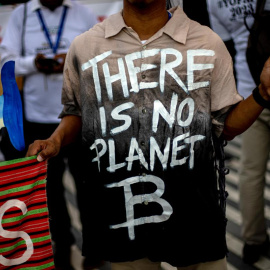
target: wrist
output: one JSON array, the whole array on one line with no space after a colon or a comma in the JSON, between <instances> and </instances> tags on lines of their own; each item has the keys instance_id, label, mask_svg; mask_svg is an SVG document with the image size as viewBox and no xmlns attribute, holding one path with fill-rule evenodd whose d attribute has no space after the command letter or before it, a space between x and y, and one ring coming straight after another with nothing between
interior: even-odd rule
<instances>
[{"instance_id":1,"label":"wrist","mask_svg":"<svg viewBox=\"0 0 270 270\"><path fill-rule=\"evenodd\" d=\"M63 139L63 135L56 130L49 138L48 140L50 140L57 149L60 149L62 146Z\"/></svg>"},{"instance_id":2,"label":"wrist","mask_svg":"<svg viewBox=\"0 0 270 270\"><path fill-rule=\"evenodd\" d=\"M265 93L265 90L264 92L261 86L258 86L260 87L256 87L253 91L252 94L254 99L257 104L264 108L266 108L270 109L270 99L269 95Z\"/></svg>"}]
</instances>

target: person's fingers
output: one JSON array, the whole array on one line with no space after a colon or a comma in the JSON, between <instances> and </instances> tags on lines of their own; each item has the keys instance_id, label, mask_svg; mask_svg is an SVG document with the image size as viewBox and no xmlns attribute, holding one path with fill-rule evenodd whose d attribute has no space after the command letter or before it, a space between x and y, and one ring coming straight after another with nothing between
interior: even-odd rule
<instances>
[{"instance_id":1,"label":"person's fingers","mask_svg":"<svg viewBox=\"0 0 270 270\"><path fill-rule=\"evenodd\" d=\"M270 56L267 61L265 63L263 69L261 73L260 79L262 88L263 91L268 94L269 97L270 95Z\"/></svg>"},{"instance_id":2,"label":"person's fingers","mask_svg":"<svg viewBox=\"0 0 270 270\"><path fill-rule=\"evenodd\" d=\"M31 156L36 155L41 151L42 151L44 147L44 143L43 145L42 141L35 141L35 142L30 145L29 144L28 150L26 154L26 158L27 157Z\"/></svg>"},{"instance_id":3,"label":"person's fingers","mask_svg":"<svg viewBox=\"0 0 270 270\"><path fill-rule=\"evenodd\" d=\"M26 156L28 157L30 156L37 155L37 160L40 161L46 160L58 154L59 150L59 147L49 140L35 140L34 143L29 146Z\"/></svg>"},{"instance_id":4,"label":"person's fingers","mask_svg":"<svg viewBox=\"0 0 270 270\"><path fill-rule=\"evenodd\" d=\"M264 69L269 69L270 67L270 56L265 63L264 65Z\"/></svg>"},{"instance_id":5,"label":"person's fingers","mask_svg":"<svg viewBox=\"0 0 270 270\"><path fill-rule=\"evenodd\" d=\"M52 157L57 155L59 151L56 148L53 144L47 144L43 149L42 151L38 153L37 160L39 161L43 161L48 159Z\"/></svg>"}]
</instances>

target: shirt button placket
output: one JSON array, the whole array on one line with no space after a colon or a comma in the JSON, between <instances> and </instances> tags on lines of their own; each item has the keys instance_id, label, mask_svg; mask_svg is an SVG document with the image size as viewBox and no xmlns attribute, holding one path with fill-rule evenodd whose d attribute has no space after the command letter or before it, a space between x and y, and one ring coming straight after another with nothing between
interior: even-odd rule
<instances>
[{"instance_id":1,"label":"shirt button placket","mask_svg":"<svg viewBox=\"0 0 270 270\"><path fill-rule=\"evenodd\" d=\"M147 46L145 45L141 48L143 49L142 54L142 64L144 61L144 50L146 50ZM146 75L142 73L141 78L144 80L146 77Z\"/></svg>"},{"instance_id":2,"label":"shirt button placket","mask_svg":"<svg viewBox=\"0 0 270 270\"><path fill-rule=\"evenodd\" d=\"M141 110L142 114L140 115L141 123L141 129L139 132L139 141L140 147L143 153L145 152L145 144L146 146L144 135L143 136L144 132L143 128L144 126L144 120L146 112L147 112L144 106L144 101L143 96L142 94L141 107L142 105ZM142 193L144 190L144 179L146 175L147 174L142 171L145 169L143 164L141 162L140 167L140 172L141 172L140 176L140 180L142 187ZM145 61L144 55L144 51L147 47L148 46L144 45L142 47L142 52L141 65L143 65ZM148 204L148 201L144 199L144 195L142 195L142 203L146 205ZM146 76L143 71L141 74L141 79L142 81L146 79ZM143 91L145 90L140 90Z\"/></svg>"}]
</instances>

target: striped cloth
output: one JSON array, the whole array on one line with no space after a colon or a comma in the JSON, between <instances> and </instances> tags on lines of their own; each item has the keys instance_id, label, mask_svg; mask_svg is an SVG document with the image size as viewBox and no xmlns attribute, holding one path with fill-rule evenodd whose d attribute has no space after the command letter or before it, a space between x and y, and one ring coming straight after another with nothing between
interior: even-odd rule
<instances>
[{"instance_id":1,"label":"striped cloth","mask_svg":"<svg viewBox=\"0 0 270 270\"><path fill-rule=\"evenodd\" d=\"M29 270L50 269L54 269L53 255L49 228L46 190L47 162L37 162L35 155L34 157L19 159L0 163L0 217L1 221L0 226L0 269L25 269Z\"/></svg>"}]
</instances>

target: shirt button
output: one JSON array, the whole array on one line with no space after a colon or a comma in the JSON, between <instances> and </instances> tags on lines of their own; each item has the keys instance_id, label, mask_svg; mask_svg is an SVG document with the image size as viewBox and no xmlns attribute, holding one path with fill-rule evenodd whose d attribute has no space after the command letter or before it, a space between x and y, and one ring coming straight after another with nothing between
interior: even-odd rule
<instances>
[{"instance_id":1,"label":"shirt button","mask_svg":"<svg viewBox=\"0 0 270 270\"><path fill-rule=\"evenodd\" d=\"M145 79L146 77L146 75L142 75L142 79Z\"/></svg>"},{"instance_id":2,"label":"shirt button","mask_svg":"<svg viewBox=\"0 0 270 270\"><path fill-rule=\"evenodd\" d=\"M144 114L148 111L144 108L142 110L143 115Z\"/></svg>"},{"instance_id":3,"label":"shirt button","mask_svg":"<svg viewBox=\"0 0 270 270\"><path fill-rule=\"evenodd\" d=\"M145 146L145 142L143 140L141 143L142 146Z\"/></svg>"},{"instance_id":4,"label":"shirt button","mask_svg":"<svg viewBox=\"0 0 270 270\"><path fill-rule=\"evenodd\" d=\"M147 47L148 46L143 46L144 51Z\"/></svg>"}]
</instances>

